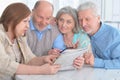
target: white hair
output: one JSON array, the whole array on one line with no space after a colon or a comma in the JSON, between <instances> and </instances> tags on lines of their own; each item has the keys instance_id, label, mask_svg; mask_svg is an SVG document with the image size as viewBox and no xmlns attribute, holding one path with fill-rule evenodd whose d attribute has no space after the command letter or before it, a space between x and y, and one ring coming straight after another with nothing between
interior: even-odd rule
<instances>
[{"instance_id":1,"label":"white hair","mask_svg":"<svg viewBox=\"0 0 120 80\"><path fill-rule=\"evenodd\" d=\"M100 13L100 12L97 5L94 3L90 1L89 1L87 2L86 2L82 4L79 5L77 10L79 11L77 12L82 11L87 9L91 9L96 16L101 14Z\"/></svg>"}]
</instances>

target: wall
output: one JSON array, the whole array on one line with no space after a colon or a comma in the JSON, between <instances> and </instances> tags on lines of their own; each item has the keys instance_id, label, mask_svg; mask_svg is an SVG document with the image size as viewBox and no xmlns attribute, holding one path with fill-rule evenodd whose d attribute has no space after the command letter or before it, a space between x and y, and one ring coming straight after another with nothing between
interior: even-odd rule
<instances>
[{"instance_id":1,"label":"wall","mask_svg":"<svg viewBox=\"0 0 120 80\"><path fill-rule=\"evenodd\" d=\"M103 21L108 24L115 26L116 28L120 28L120 7L119 3L120 5L120 0L46 0L50 2L54 5L54 16L55 16L58 10L64 6L68 6L68 5L72 7L77 8L79 4L80 4L86 1L91 1L95 2L98 6L100 10L101 16L102 21ZM33 6L37 0L0 0L0 14L1 16L2 12L7 5L14 2L22 2L26 4L27 6L28 4L28 6L32 11Z\"/></svg>"}]
</instances>

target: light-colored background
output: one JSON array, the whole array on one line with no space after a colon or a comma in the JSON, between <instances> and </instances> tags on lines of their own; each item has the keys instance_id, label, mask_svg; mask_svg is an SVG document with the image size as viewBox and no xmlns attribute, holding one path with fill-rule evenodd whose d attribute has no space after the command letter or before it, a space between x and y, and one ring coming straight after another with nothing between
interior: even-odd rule
<instances>
[{"instance_id":1,"label":"light-colored background","mask_svg":"<svg viewBox=\"0 0 120 80\"><path fill-rule=\"evenodd\" d=\"M46 0L50 2L54 5L54 16L56 15L57 11L61 8L65 6L69 6L68 5L72 7L77 8L79 4L80 4L86 1L91 1L95 2L98 6L100 10L101 16L102 21L104 21L109 24L114 26L115 27L120 29L120 0ZM33 6L37 0L0 0L0 15L1 15L3 11L6 7L8 5L15 2L22 2L26 4L27 6L28 4L28 6L32 11Z\"/></svg>"}]
</instances>

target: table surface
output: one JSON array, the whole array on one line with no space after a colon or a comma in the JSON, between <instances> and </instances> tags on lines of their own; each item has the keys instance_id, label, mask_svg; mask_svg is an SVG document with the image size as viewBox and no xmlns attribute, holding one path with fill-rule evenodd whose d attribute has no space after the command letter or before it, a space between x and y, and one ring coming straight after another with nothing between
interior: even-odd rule
<instances>
[{"instance_id":1,"label":"table surface","mask_svg":"<svg viewBox=\"0 0 120 80\"><path fill-rule=\"evenodd\" d=\"M93 68L89 66L84 66L82 69L78 70L61 71L54 75L16 75L15 78L17 80L120 80L120 69L107 69Z\"/></svg>"}]
</instances>

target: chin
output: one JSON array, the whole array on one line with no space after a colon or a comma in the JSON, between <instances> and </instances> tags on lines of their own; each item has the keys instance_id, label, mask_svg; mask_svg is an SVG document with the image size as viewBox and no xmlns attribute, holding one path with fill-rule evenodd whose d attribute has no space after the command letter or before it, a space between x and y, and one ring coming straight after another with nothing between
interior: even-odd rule
<instances>
[{"instance_id":1,"label":"chin","mask_svg":"<svg viewBox=\"0 0 120 80\"><path fill-rule=\"evenodd\" d=\"M24 32L22 35L21 33L21 36L25 36Z\"/></svg>"},{"instance_id":2,"label":"chin","mask_svg":"<svg viewBox=\"0 0 120 80\"><path fill-rule=\"evenodd\" d=\"M62 32L60 33L65 34L67 32Z\"/></svg>"},{"instance_id":3,"label":"chin","mask_svg":"<svg viewBox=\"0 0 120 80\"><path fill-rule=\"evenodd\" d=\"M88 33L86 34L92 35L92 32L90 31L85 33Z\"/></svg>"}]
</instances>

